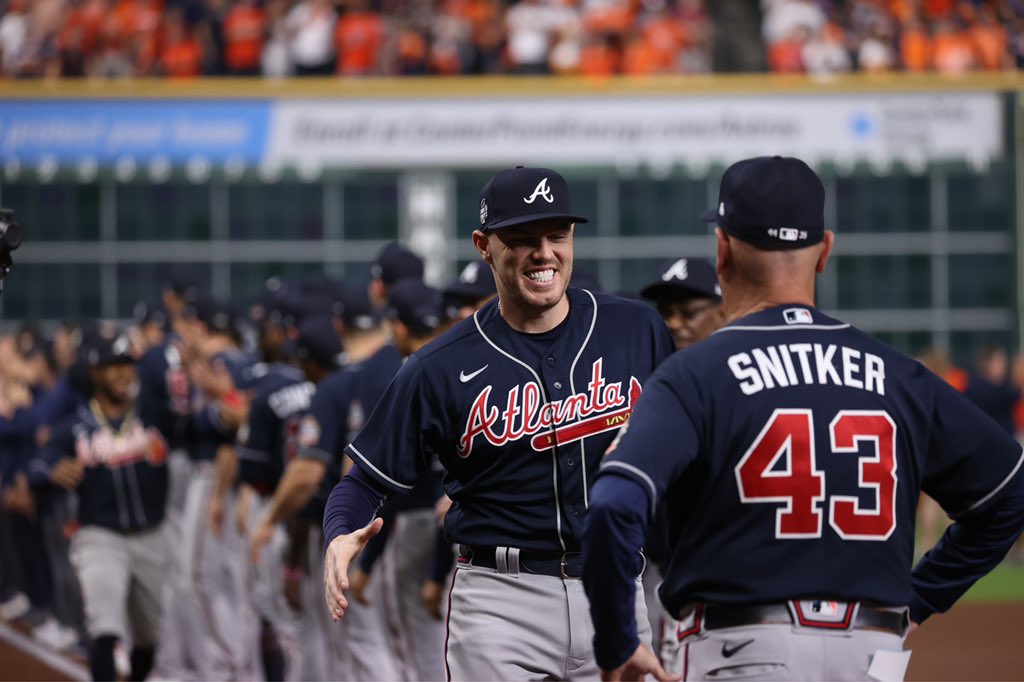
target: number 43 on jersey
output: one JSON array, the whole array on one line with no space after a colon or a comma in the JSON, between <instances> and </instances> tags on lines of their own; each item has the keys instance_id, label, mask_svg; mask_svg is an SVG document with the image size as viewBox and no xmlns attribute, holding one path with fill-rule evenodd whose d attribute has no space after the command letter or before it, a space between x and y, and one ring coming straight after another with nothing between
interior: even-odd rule
<instances>
[{"instance_id":1,"label":"number 43 on jersey","mask_svg":"<svg viewBox=\"0 0 1024 682\"><path fill-rule=\"evenodd\" d=\"M741 501L745 503L783 503L776 513L775 535L781 539L817 538L822 536L823 511L820 507L825 498L826 475L816 464L813 411L805 409L776 409L756 439L734 469ZM870 444L871 455L858 458L859 486L874 493L873 509L862 509L856 496L831 495L827 508L829 524L843 539L854 540L883 541L889 538L896 526L895 507L897 485L895 448L897 427L886 411L843 410L828 424L832 457L858 456L863 441ZM776 469L780 458L783 466Z\"/></svg>"}]
</instances>

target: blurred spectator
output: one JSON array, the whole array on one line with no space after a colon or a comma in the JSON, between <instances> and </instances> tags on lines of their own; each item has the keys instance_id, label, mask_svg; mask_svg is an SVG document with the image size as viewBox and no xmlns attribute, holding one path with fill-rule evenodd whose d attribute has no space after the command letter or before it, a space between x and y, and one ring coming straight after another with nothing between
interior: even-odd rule
<instances>
[{"instance_id":1,"label":"blurred spectator","mask_svg":"<svg viewBox=\"0 0 1024 682\"><path fill-rule=\"evenodd\" d=\"M505 20L508 39L508 53L514 72L524 74L543 74L548 72L548 57L552 36L555 30L550 9L540 0L523 0L507 11Z\"/></svg>"},{"instance_id":2,"label":"blurred spectator","mask_svg":"<svg viewBox=\"0 0 1024 682\"><path fill-rule=\"evenodd\" d=\"M905 70L916 72L925 71L931 68L933 57L933 50L931 37L923 24L915 17L911 17L904 23L899 40L900 59Z\"/></svg>"},{"instance_id":3,"label":"blurred spectator","mask_svg":"<svg viewBox=\"0 0 1024 682\"><path fill-rule=\"evenodd\" d=\"M813 74L823 74L847 72L852 68L851 60L844 43L845 37L842 28L829 21L818 34L804 45L802 56L804 66L806 71Z\"/></svg>"},{"instance_id":4,"label":"blurred spectator","mask_svg":"<svg viewBox=\"0 0 1024 682\"><path fill-rule=\"evenodd\" d=\"M996 70L1006 68L1009 64L1008 42L1006 29L1000 24L993 8L987 5L978 8L976 21L969 30L969 35L974 47L977 63L981 69Z\"/></svg>"},{"instance_id":5,"label":"blurred spectator","mask_svg":"<svg viewBox=\"0 0 1024 682\"><path fill-rule=\"evenodd\" d=\"M1010 434L1015 434L1016 430L1013 415L1015 405L1021 398L1021 389L1011 382L1009 355L1004 347L994 346L985 349L979 354L976 365L976 372L970 375L964 394L982 410L991 417Z\"/></svg>"},{"instance_id":6,"label":"blurred spectator","mask_svg":"<svg viewBox=\"0 0 1024 682\"><path fill-rule=\"evenodd\" d=\"M300 0L289 12L286 19L286 26L288 33L290 53L294 66L294 73L299 76L330 75L335 71L334 31L337 17L330 0Z\"/></svg>"},{"instance_id":7,"label":"blurred spectator","mask_svg":"<svg viewBox=\"0 0 1024 682\"><path fill-rule=\"evenodd\" d=\"M26 9L26 0L12 0L9 5L5 14L0 20L0 67L5 75L16 75L21 67L27 45L30 24Z\"/></svg>"},{"instance_id":8,"label":"blurred spectator","mask_svg":"<svg viewBox=\"0 0 1024 682\"><path fill-rule=\"evenodd\" d=\"M974 54L969 36L949 20L942 19L935 24L934 45L934 63L936 70L945 73L962 73L971 69L974 64Z\"/></svg>"},{"instance_id":9,"label":"blurred spectator","mask_svg":"<svg viewBox=\"0 0 1024 682\"><path fill-rule=\"evenodd\" d=\"M822 29L826 21L826 16L820 5L813 3L808 0L763 0L762 4L765 10L762 32L766 44L770 50L772 45L780 41L789 39L797 29L803 29L809 35L815 35Z\"/></svg>"},{"instance_id":10,"label":"blurred spectator","mask_svg":"<svg viewBox=\"0 0 1024 682\"><path fill-rule=\"evenodd\" d=\"M268 29L268 34L261 53L260 60L263 75L272 78L281 78L291 75L294 71L291 54L289 31L287 20L289 6L287 0L269 0L266 4L266 18Z\"/></svg>"},{"instance_id":11,"label":"blurred spectator","mask_svg":"<svg viewBox=\"0 0 1024 682\"><path fill-rule=\"evenodd\" d=\"M802 25L794 25L786 36L772 43L768 51L768 61L770 69L777 73L800 73L804 71L803 53L809 37L809 29Z\"/></svg>"},{"instance_id":12,"label":"blurred spectator","mask_svg":"<svg viewBox=\"0 0 1024 682\"><path fill-rule=\"evenodd\" d=\"M196 77L200 75L202 70L202 50L199 42L190 28L186 26L184 16L179 12L175 11L167 14L162 38L158 69L161 74L174 78Z\"/></svg>"},{"instance_id":13,"label":"blurred spectator","mask_svg":"<svg viewBox=\"0 0 1024 682\"><path fill-rule=\"evenodd\" d=\"M368 10L366 0L346 0L343 4L343 13L337 21L334 36L335 49L337 53L336 73L347 76L362 76L375 74L380 72L379 66L380 54L386 35L385 23L381 15Z\"/></svg>"},{"instance_id":14,"label":"blurred spectator","mask_svg":"<svg viewBox=\"0 0 1024 682\"><path fill-rule=\"evenodd\" d=\"M857 62L859 70L870 73L884 72L892 69L895 65L895 57L888 25L886 22L879 21L874 24L870 33L860 44L857 55Z\"/></svg>"},{"instance_id":15,"label":"blurred spectator","mask_svg":"<svg viewBox=\"0 0 1024 682\"><path fill-rule=\"evenodd\" d=\"M238 0L227 13L223 25L225 52L224 60L228 74L242 76L260 74L262 53L264 49L264 38L267 32L268 24L267 12L255 0Z\"/></svg>"}]
</instances>

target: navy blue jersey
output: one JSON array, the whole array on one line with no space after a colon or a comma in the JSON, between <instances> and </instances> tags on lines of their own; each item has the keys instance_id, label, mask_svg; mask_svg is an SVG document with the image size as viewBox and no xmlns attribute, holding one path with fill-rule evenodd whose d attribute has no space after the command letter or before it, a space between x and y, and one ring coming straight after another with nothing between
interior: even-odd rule
<instances>
[{"instance_id":1,"label":"navy blue jersey","mask_svg":"<svg viewBox=\"0 0 1024 682\"><path fill-rule=\"evenodd\" d=\"M239 481L249 484L262 494L267 495L273 492L279 481L288 462L296 456L298 449L299 426L302 415L309 409L310 401L316 389L315 385L298 377L293 373L272 372L261 379L259 392L251 401L248 420L238 432Z\"/></svg>"},{"instance_id":2,"label":"navy blue jersey","mask_svg":"<svg viewBox=\"0 0 1024 682\"><path fill-rule=\"evenodd\" d=\"M193 400L193 389L187 377L179 351L173 340L145 351L136 364L139 384L138 410L143 421L156 427L167 441L171 449L189 448L194 436L194 426L192 422Z\"/></svg>"},{"instance_id":3,"label":"navy blue jersey","mask_svg":"<svg viewBox=\"0 0 1024 682\"><path fill-rule=\"evenodd\" d=\"M552 331L535 335L516 332L504 321L495 300L411 356L402 367L363 429L346 451L366 471L393 491L410 491L437 456L445 470L443 485L453 504L446 517L446 531L451 541L479 545L502 545L542 551L567 551L578 548L589 486L605 449L629 415L649 374L673 351L672 339L657 313L641 303L580 289L567 290L571 308L565 321Z\"/></svg>"},{"instance_id":4,"label":"navy blue jersey","mask_svg":"<svg viewBox=\"0 0 1024 682\"><path fill-rule=\"evenodd\" d=\"M367 416L372 411L401 365L401 356L394 345L388 344L366 359L356 362L349 362L320 382L308 413L304 417L300 427L300 456L322 461L327 466L327 472L316 495L303 515L322 520L324 507L331 490L341 477L343 449L363 427Z\"/></svg>"},{"instance_id":5,"label":"navy blue jersey","mask_svg":"<svg viewBox=\"0 0 1024 682\"><path fill-rule=\"evenodd\" d=\"M166 464L167 444L157 429L131 411L118 425L109 423L97 409L84 406L78 409L75 415L58 426L37 458L51 467L62 458L76 458L84 464L84 475L78 487L78 521L83 525L95 525L119 531L138 531L154 527L163 520L168 486L168 473Z\"/></svg>"},{"instance_id":6,"label":"navy blue jersey","mask_svg":"<svg viewBox=\"0 0 1024 682\"><path fill-rule=\"evenodd\" d=\"M193 416L194 445L189 449L190 458L197 461L207 461L215 459L217 450L222 446L234 442L237 430L221 420L217 403L208 402L196 410ZM256 357L237 349L231 349L215 353L210 359L211 365L224 367L230 375L236 389L255 392L268 371L269 366L257 361Z\"/></svg>"},{"instance_id":7,"label":"navy blue jersey","mask_svg":"<svg viewBox=\"0 0 1024 682\"><path fill-rule=\"evenodd\" d=\"M671 614L696 601L763 603L801 597L871 600L881 604L904 605L912 602L911 574L915 513L920 489L926 491L952 516L982 510L1022 467L1021 447L967 400L923 366L857 330L811 308L781 306L742 318L666 361L651 378L626 431L607 457L601 471L631 477L666 507L669 562L659 595Z\"/></svg>"}]
</instances>

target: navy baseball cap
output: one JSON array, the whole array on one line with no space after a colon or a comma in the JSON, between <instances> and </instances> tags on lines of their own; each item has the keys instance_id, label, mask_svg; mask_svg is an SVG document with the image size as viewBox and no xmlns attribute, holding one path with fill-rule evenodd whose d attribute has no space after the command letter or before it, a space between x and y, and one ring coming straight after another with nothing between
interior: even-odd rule
<instances>
[{"instance_id":1,"label":"navy baseball cap","mask_svg":"<svg viewBox=\"0 0 1024 682\"><path fill-rule=\"evenodd\" d=\"M569 190L565 180L558 172L544 168L532 168L517 166L516 168L503 170L491 178L482 189L480 197L479 229L485 231L548 219L566 219L575 223L587 223L587 218L574 214L571 208Z\"/></svg>"},{"instance_id":2,"label":"navy baseball cap","mask_svg":"<svg viewBox=\"0 0 1024 682\"><path fill-rule=\"evenodd\" d=\"M824 186L814 171L802 160L793 157L765 156L742 160L727 168L721 180L718 207L700 214L700 219L718 224L726 233L764 250L786 250L803 248L821 242L824 237Z\"/></svg>"},{"instance_id":3,"label":"navy baseball cap","mask_svg":"<svg viewBox=\"0 0 1024 682\"><path fill-rule=\"evenodd\" d=\"M684 300L692 298L709 298L721 301L722 296L715 268L709 261L702 259L679 258L666 261L661 266L659 279L643 288L640 293L642 297L655 301L676 300Z\"/></svg>"},{"instance_id":4,"label":"navy baseball cap","mask_svg":"<svg viewBox=\"0 0 1024 682\"><path fill-rule=\"evenodd\" d=\"M407 279L397 283L389 293L388 316L405 324L414 334L422 336L430 333L438 327L442 319L442 311L437 290L422 282Z\"/></svg>"},{"instance_id":5,"label":"navy baseball cap","mask_svg":"<svg viewBox=\"0 0 1024 682\"><path fill-rule=\"evenodd\" d=\"M131 364L135 362L129 338L126 334L98 334L91 338L85 348L84 356L89 367L98 367L119 364Z\"/></svg>"},{"instance_id":6,"label":"navy baseball cap","mask_svg":"<svg viewBox=\"0 0 1024 682\"><path fill-rule=\"evenodd\" d=\"M380 321L380 315L371 302L366 287L346 287L340 294L332 307L333 314L341 318L346 327L358 330L369 330L377 327Z\"/></svg>"},{"instance_id":7,"label":"navy baseball cap","mask_svg":"<svg viewBox=\"0 0 1024 682\"><path fill-rule=\"evenodd\" d=\"M194 318L205 324L210 332L233 333L236 328L236 321L234 312L228 303L207 297L200 297L190 303L185 314Z\"/></svg>"},{"instance_id":8,"label":"navy baseball cap","mask_svg":"<svg viewBox=\"0 0 1024 682\"><path fill-rule=\"evenodd\" d=\"M476 301L496 294L497 291L492 269L487 263L481 260L469 262L461 272L456 280L452 282L443 289L442 294L446 297Z\"/></svg>"},{"instance_id":9,"label":"navy baseball cap","mask_svg":"<svg viewBox=\"0 0 1024 682\"><path fill-rule=\"evenodd\" d=\"M406 247L396 242L391 242L383 247L379 253L375 262L371 267L372 277L381 279L385 284L389 286L400 280L409 278L422 280L424 273L424 262L422 258Z\"/></svg>"},{"instance_id":10,"label":"navy baseball cap","mask_svg":"<svg viewBox=\"0 0 1024 682\"><path fill-rule=\"evenodd\" d=\"M294 343L294 357L300 360L311 360L324 367L338 367L343 348L334 326L334 320L328 315L314 315L303 320L299 326L298 333Z\"/></svg>"}]
</instances>

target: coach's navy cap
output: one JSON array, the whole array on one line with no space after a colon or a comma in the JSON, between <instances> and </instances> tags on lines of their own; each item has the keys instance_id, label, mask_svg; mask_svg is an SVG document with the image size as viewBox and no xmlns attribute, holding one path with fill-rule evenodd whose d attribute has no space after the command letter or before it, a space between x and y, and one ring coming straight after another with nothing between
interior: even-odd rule
<instances>
[{"instance_id":1,"label":"coach's navy cap","mask_svg":"<svg viewBox=\"0 0 1024 682\"><path fill-rule=\"evenodd\" d=\"M335 329L333 319L328 315L314 315L303 320L299 326L298 333L294 346L294 356L300 360L311 360L324 367L333 367L338 366L343 347L341 341Z\"/></svg>"},{"instance_id":2,"label":"coach's navy cap","mask_svg":"<svg viewBox=\"0 0 1024 682\"><path fill-rule=\"evenodd\" d=\"M371 302L366 287L346 287L340 294L332 306L333 314L341 318L347 328L359 330L369 330L377 327L380 322L380 315Z\"/></svg>"},{"instance_id":3,"label":"coach's navy cap","mask_svg":"<svg viewBox=\"0 0 1024 682\"><path fill-rule=\"evenodd\" d=\"M702 213L699 218L708 222L715 222L730 235L765 250L783 250L803 248L821 242L824 236L824 206L825 192L821 180L807 164L797 158L776 156L742 160L727 168L721 180L718 207Z\"/></svg>"},{"instance_id":4,"label":"coach's navy cap","mask_svg":"<svg viewBox=\"0 0 1024 682\"><path fill-rule=\"evenodd\" d=\"M558 172L544 168L531 168L519 166L512 169L503 170L491 178L483 188L480 195L479 229L483 231L543 220L563 218L576 223L587 223L587 218L575 214L571 211L569 189L565 180Z\"/></svg>"},{"instance_id":5,"label":"coach's navy cap","mask_svg":"<svg viewBox=\"0 0 1024 682\"><path fill-rule=\"evenodd\" d=\"M424 262L422 258L406 247L396 242L391 242L383 247L379 253L375 262L371 267L372 277L381 279L385 284L389 286L400 280L408 278L422 280L424 273Z\"/></svg>"},{"instance_id":6,"label":"coach's navy cap","mask_svg":"<svg viewBox=\"0 0 1024 682\"><path fill-rule=\"evenodd\" d=\"M89 367L97 367L118 364L128 364L136 362L132 352L130 340L126 334L98 334L89 340L85 350L84 356Z\"/></svg>"},{"instance_id":7,"label":"coach's navy cap","mask_svg":"<svg viewBox=\"0 0 1024 682\"><path fill-rule=\"evenodd\" d=\"M439 326L442 319L442 312L438 293L436 289L419 281L406 279L397 283L389 293L388 316L406 325L415 334L421 336L429 334Z\"/></svg>"},{"instance_id":8,"label":"coach's navy cap","mask_svg":"<svg viewBox=\"0 0 1024 682\"><path fill-rule=\"evenodd\" d=\"M715 269L711 263L703 259L680 258L666 261L661 266L659 279L643 288L640 293L642 297L656 301L673 301L694 298L710 298L721 301L722 296Z\"/></svg>"}]
</instances>

